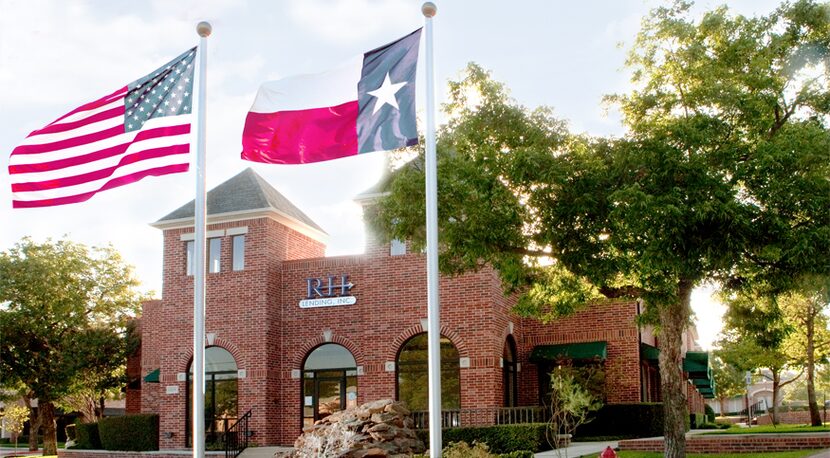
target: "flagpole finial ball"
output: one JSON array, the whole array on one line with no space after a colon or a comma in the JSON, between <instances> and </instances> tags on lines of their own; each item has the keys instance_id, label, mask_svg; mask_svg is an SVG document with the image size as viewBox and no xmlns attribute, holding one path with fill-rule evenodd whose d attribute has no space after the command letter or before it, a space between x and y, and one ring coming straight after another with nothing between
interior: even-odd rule
<instances>
[{"instance_id":1,"label":"flagpole finial ball","mask_svg":"<svg viewBox=\"0 0 830 458\"><path fill-rule=\"evenodd\" d=\"M434 3L430 2L425 2L422 6L422 12L424 16L429 18L434 17L437 12L437 7Z\"/></svg>"},{"instance_id":2,"label":"flagpole finial ball","mask_svg":"<svg viewBox=\"0 0 830 458\"><path fill-rule=\"evenodd\" d=\"M203 37L207 37L211 34L212 30L212 26L207 22L203 21L198 23L196 29L199 36Z\"/></svg>"}]
</instances>

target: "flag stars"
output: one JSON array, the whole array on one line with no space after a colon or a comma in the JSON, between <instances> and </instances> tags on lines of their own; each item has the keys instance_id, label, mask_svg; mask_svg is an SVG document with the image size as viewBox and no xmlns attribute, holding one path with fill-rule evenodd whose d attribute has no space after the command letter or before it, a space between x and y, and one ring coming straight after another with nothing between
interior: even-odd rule
<instances>
[{"instance_id":1,"label":"flag stars","mask_svg":"<svg viewBox=\"0 0 830 458\"><path fill-rule=\"evenodd\" d=\"M408 83L407 82L395 83L391 82L389 73L387 73L382 84L379 88L372 91L367 91L367 93L377 98L373 110L373 115L379 111L386 103L396 109L399 109L396 97L396 93L404 86Z\"/></svg>"}]
</instances>

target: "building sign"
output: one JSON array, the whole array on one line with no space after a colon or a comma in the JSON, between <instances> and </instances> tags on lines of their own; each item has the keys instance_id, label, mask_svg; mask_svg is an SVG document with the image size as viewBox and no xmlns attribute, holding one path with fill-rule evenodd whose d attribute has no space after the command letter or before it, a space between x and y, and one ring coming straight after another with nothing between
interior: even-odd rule
<instances>
[{"instance_id":1,"label":"building sign","mask_svg":"<svg viewBox=\"0 0 830 458\"><path fill-rule=\"evenodd\" d=\"M307 297L299 302L299 308L305 308L328 307L346 305L352 305L356 303L356 297L349 294L354 285L349 281L348 274L343 274L338 276L332 275L322 278L307 278Z\"/></svg>"}]
</instances>

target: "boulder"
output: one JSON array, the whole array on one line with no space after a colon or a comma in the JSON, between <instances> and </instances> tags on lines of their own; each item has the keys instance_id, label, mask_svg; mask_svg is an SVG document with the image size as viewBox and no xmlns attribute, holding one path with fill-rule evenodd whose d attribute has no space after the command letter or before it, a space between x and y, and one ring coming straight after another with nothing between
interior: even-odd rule
<instances>
[{"instance_id":1,"label":"boulder","mask_svg":"<svg viewBox=\"0 0 830 458\"><path fill-rule=\"evenodd\" d=\"M418 439L413 427L414 423L410 415L410 411L400 403L390 400L377 400L350 409L335 412L303 429L303 433L295 442L293 452L276 453L275 458L373 458L406 457L425 452L425 447L422 441Z\"/></svg>"}]
</instances>

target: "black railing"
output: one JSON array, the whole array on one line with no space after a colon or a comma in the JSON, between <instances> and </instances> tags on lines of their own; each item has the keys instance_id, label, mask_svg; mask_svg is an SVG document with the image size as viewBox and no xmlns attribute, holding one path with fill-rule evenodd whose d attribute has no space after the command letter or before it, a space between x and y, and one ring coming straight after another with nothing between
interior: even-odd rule
<instances>
[{"instance_id":1,"label":"black railing","mask_svg":"<svg viewBox=\"0 0 830 458\"><path fill-rule=\"evenodd\" d=\"M248 438L252 435L249 429L249 421L253 412L249 410L224 432L225 454L225 458L236 458L244 449L248 447Z\"/></svg>"},{"instance_id":2,"label":"black railing","mask_svg":"<svg viewBox=\"0 0 830 458\"><path fill-rule=\"evenodd\" d=\"M550 411L544 407L529 406L525 407L486 408L442 410L441 415L442 429L479 425L493 425L529 423L543 423L549 419ZM412 416L415 429L429 429L429 411L413 411Z\"/></svg>"},{"instance_id":3,"label":"black railing","mask_svg":"<svg viewBox=\"0 0 830 458\"><path fill-rule=\"evenodd\" d=\"M747 418L747 425L756 424L757 422L757 413L766 411L766 402L763 400L761 400L749 406L749 410L745 409L739 412L739 415Z\"/></svg>"}]
</instances>

